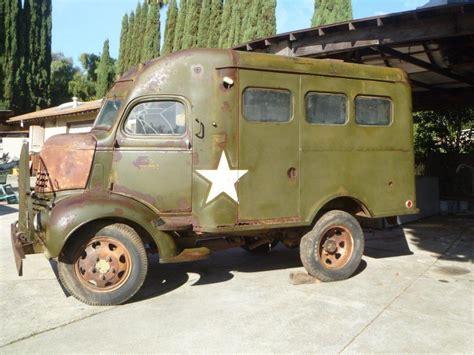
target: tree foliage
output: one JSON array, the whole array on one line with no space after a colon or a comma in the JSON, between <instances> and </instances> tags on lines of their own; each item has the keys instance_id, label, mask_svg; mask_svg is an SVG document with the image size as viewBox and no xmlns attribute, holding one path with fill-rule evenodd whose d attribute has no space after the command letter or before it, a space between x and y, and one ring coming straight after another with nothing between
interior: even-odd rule
<instances>
[{"instance_id":1,"label":"tree foliage","mask_svg":"<svg viewBox=\"0 0 474 355\"><path fill-rule=\"evenodd\" d=\"M71 97L69 90L69 83L74 79L74 75L80 70L74 67L72 58L67 58L61 53L57 53L52 55L51 71L51 106L57 106L65 102L70 101Z\"/></svg>"},{"instance_id":2,"label":"tree foliage","mask_svg":"<svg viewBox=\"0 0 474 355\"><path fill-rule=\"evenodd\" d=\"M252 40L258 38L267 37L276 34L276 14L275 16L276 8L276 0L263 0L262 4L260 7L260 13L258 14L256 19L252 20L257 23L257 32L256 36L251 37L247 40Z\"/></svg>"},{"instance_id":3,"label":"tree foliage","mask_svg":"<svg viewBox=\"0 0 474 355\"><path fill-rule=\"evenodd\" d=\"M168 5L166 25L165 28L164 41L162 50L162 54L167 54L173 52L173 46L175 35L177 17L178 13L178 8L176 4L176 0L170 0Z\"/></svg>"},{"instance_id":4,"label":"tree foliage","mask_svg":"<svg viewBox=\"0 0 474 355\"><path fill-rule=\"evenodd\" d=\"M17 114L48 106L50 101L51 49L51 0L0 0L0 105L13 110Z\"/></svg>"},{"instance_id":5,"label":"tree foliage","mask_svg":"<svg viewBox=\"0 0 474 355\"><path fill-rule=\"evenodd\" d=\"M211 48L215 48L219 46L219 41L221 24L222 18L223 4L223 0L211 0L211 6L209 24L209 31L208 38L207 47Z\"/></svg>"},{"instance_id":6,"label":"tree foliage","mask_svg":"<svg viewBox=\"0 0 474 355\"><path fill-rule=\"evenodd\" d=\"M438 112L429 111L419 112L414 115L415 121L415 132L414 136L415 142L415 152L417 160L421 161L428 157L432 153L474 153L473 137L474 121L474 109L466 109L464 110L438 111Z\"/></svg>"},{"instance_id":7,"label":"tree foliage","mask_svg":"<svg viewBox=\"0 0 474 355\"><path fill-rule=\"evenodd\" d=\"M223 48L228 47L228 41L230 34L230 29L232 16L232 12L234 3L237 0L225 0L225 2L223 8L222 18L220 30L220 34L218 46L219 48Z\"/></svg>"},{"instance_id":8,"label":"tree foliage","mask_svg":"<svg viewBox=\"0 0 474 355\"><path fill-rule=\"evenodd\" d=\"M115 73L114 66L114 60L110 57L109 50L109 40L107 39L104 43L102 52L101 56L97 70L96 95L97 98L101 98L105 96L107 92L114 80Z\"/></svg>"},{"instance_id":9,"label":"tree foliage","mask_svg":"<svg viewBox=\"0 0 474 355\"><path fill-rule=\"evenodd\" d=\"M187 10L185 23L184 28L182 49L191 48L196 47L197 42L197 38L199 26L200 13L202 5L202 0L188 0L187 5Z\"/></svg>"},{"instance_id":10,"label":"tree foliage","mask_svg":"<svg viewBox=\"0 0 474 355\"><path fill-rule=\"evenodd\" d=\"M353 19L352 6L351 0L315 0L314 5L314 12L312 20L312 26L318 26L340 22L349 20Z\"/></svg>"},{"instance_id":11,"label":"tree foliage","mask_svg":"<svg viewBox=\"0 0 474 355\"><path fill-rule=\"evenodd\" d=\"M207 47L210 32L211 0L202 0L199 19L198 24L198 29L196 43L195 47Z\"/></svg>"},{"instance_id":12,"label":"tree foliage","mask_svg":"<svg viewBox=\"0 0 474 355\"><path fill-rule=\"evenodd\" d=\"M117 67L117 71L120 76L124 71L125 69L125 62L127 50L127 41L128 31L129 33L128 27L129 23L128 14L125 14L122 19L122 24L120 38L119 57Z\"/></svg>"},{"instance_id":13,"label":"tree foliage","mask_svg":"<svg viewBox=\"0 0 474 355\"><path fill-rule=\"evenodd\" d=\"M147 15L147 20L145 32L144 45L142 51L141 61L143 62L156 57L160 56L160 42L161 38L160 33L160 16L159 7L157 3L153 2L149 7Z\"/></svg>"}]
</instances>

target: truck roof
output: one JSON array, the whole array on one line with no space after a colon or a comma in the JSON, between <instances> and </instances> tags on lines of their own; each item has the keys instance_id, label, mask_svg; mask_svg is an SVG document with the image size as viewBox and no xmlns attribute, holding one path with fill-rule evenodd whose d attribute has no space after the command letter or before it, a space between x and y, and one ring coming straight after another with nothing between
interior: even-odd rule
<instances>
[{"instance_id":1,"label":"truck roof","mask_svg":"<svg viewBox=\"0 0 474 355\"><path fill-rule=\"evenodd\" d=\"M219 63L223 63L215 69L231 68L235 68L266 71L270 71L339 77L354 78L358 79L395 82L404 82L408 83L408 78L405 72L397 68L391 68L361 64L349 63L338 60L330 59L319 59L283 56L280 55L250 52L237 51L229 49L215 49L197 48L183 50L154 59L133 68L122 76L118 81L132 80L136 78L141 71L145 69L150 70L154 67L169 61L184 61L190 65L201 62L207 57L215 58L220 57Z\"/></svg>"}]
</instances>

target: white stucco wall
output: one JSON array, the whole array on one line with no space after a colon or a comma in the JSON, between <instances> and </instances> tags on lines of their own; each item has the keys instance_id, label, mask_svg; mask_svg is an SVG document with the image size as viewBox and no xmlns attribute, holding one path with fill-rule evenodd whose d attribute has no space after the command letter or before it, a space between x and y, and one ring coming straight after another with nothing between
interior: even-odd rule
<instances>
[{"instance_id":1,"label":"white stucco wall","mask_svg":"<svg viewBox=\"0 0 474 355\"><path fill-rule=\"evenodd\" d=\"M86 122L89 121L88 128L83 125L81 125L80 129L74 129L74 126L71 130L71 133L88 132L92 126L92 123L96 116L96 113L86 115L82 115L77 117L60 118L53 120L49 120L45 122L45 141L49 138L54 135L60 134L69 133L68 128L68 124L74 125L74 123Z\"/></svg>"},{"instance_id":2,"label":"white stucco wall","mask_svg":"<svg viewBox=\"0 0 474 355\"><path fill-rule=\"evenodd\" d=\"M6 137L2 138L2 154L7 153L8 153L10 158L13 159L19 159L23 142L28 142L28 138L22 137Z\"/></svg>"}]
</instances>

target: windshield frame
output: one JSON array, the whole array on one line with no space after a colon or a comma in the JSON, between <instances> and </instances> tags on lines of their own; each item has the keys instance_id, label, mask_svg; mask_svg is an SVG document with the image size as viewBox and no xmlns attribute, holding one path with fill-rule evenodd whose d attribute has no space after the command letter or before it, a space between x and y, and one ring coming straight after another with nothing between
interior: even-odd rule
<instances>
[{"instance_id":1,"label":"windshield frame","mask_svg":"<svg viewBox=\"0 0 474 355\"><path fill-rule=\"evenodd\" d=\"M118 96L114 95L111 97L107 97L103 99L102 105L92 127L92 130L99 130L110 131L114 126L121 111L123 103L123 97ZM110 119L105 122L100 122L108 113L114 115ZM114 112L109 111L110 103L116 105Z\"/></svg>"}]
</instances>

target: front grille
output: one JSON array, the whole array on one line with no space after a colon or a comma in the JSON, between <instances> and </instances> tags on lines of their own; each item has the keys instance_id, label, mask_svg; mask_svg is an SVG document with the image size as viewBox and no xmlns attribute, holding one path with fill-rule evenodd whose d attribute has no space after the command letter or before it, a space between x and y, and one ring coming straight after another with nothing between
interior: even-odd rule
<instances>
[{"instance_id":1,"label":"front grille","mask_svg":"<svg viewBox=\"0 0 474 355\"><path fill-rule=\"evenodd\" d=\"M50 186L49 181L49 175L44 168L44 164L40 164L40 168L38 170L36 175L36 179L35 192L41 193L46 192L50 190L49 187Z\"/></svg>"}]
</instances>

